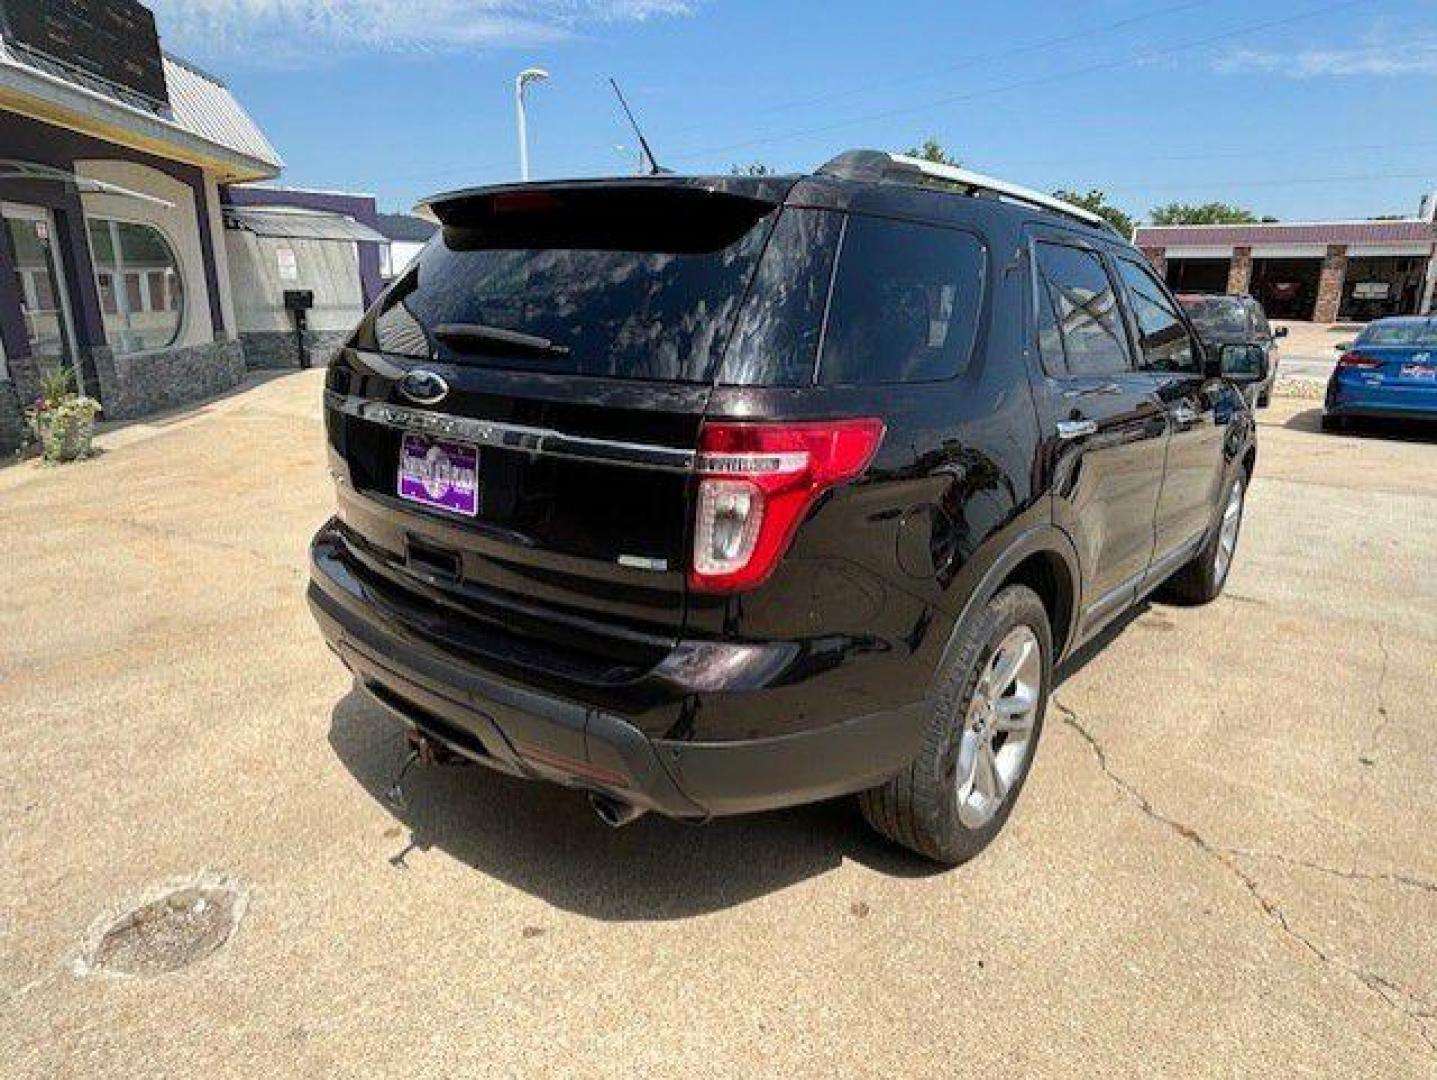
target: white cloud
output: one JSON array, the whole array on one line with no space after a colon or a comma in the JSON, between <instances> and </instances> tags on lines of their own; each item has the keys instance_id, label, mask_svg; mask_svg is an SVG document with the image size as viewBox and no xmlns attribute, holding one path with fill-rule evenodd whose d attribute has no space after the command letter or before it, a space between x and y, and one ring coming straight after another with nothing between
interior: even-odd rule
<instances>
[{"instance_id":1,"label":"white cloud","mask_svg":"<svg viewBox=\"0 0 1437 1080\"><path fill-rule=\"evenodd\" d=\"M1437 37L1419 35L1400 41L1375 41L1350 47L1297 49L1282 52L1253 49L1232 50L1215 60L1214 67L1219 72L1238 75L1256 72L1277 74L1296 79L1360 76L1437 75Z\"/></svg>"},{"instance_id":2,"label":"white cloud","mask_svg":"<svg viewBox=\"0 0 1437 1080\"><path fill-rule=\"evenodd\" d=\"M196 57L217 56L263 63L315 62L326 57L378 52L418 52L536 44L567 37L589 26L689 14L700 0L150 0L165 46L181 54Z\"/></svg>"}]
</instances>

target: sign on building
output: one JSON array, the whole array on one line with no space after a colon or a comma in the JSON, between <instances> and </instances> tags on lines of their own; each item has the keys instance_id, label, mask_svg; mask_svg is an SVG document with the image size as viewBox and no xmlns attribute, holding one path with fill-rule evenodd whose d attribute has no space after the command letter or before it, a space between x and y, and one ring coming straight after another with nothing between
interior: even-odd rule
<instances>
[{"instance_id":1,"label":"sign on building","mask_svg":"<svg viewBox=\"0 0 1437 1080\"><path fill-rule=\"evenodd\" d=\"M299 281L299 274L297 257L295 251L288 247L276 247L276 256L280 281L290 282Z\"/></svg>"},{"instance_id":2,"label":"sign on building","mask_svg":"<svg viewBox=\"0 0 1437 1080\"><path fill-rule=\"evenodd\" d=\"M0 33L8 41L141 96L158 105L168 104L168 94L155 19L150 11L135 0L0 0Z\"/></svg>"}]
</instances>

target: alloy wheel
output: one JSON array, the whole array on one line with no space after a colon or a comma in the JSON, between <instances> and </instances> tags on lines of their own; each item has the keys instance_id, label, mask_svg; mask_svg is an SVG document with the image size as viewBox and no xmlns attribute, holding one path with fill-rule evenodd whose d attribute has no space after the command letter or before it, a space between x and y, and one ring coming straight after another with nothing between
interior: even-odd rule
<instances>
[{"instance_id":1,"label":"alloy wheel","mask_svg":"<svg viewBox=\"0 0 1437 1080\"><path fill-rule=\"evenodd\" d=\"M956 773L956 795L960 822L968 829L980 829L992 821L1023 774L1034 744L1033 734L1042 693L1043 665L1042 647L1035 632L1024 624L1012 628L993 652L974 690L961 734Z\"/></svg>"},{"instance_id":2,"label":"alloy wheel","mask_svg":"<svg viewBox=\"0 0 1437 1080\"><path fill-rule=\"evenodd\" d=\"M1220 526L1214 571L1216 584L1220 585L1224 583L1231 566L1237 543L1243 510L1244 494L1243 483L1239 480L1234 483Z\"/></svg>"}]
</instances>

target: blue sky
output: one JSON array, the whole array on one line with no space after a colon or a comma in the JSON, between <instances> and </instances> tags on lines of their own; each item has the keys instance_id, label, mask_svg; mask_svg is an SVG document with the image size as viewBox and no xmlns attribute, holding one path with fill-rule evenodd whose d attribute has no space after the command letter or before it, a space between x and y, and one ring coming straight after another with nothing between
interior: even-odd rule
<instances>
[{"instance_id":1,"label":"blue sky","mask_svg":"<svg viewBox=\"0 0 1437 1080\"><path fill-rule=\"evenodd\" d=\"M767 0L152 0L167 47L212 69L230 84L287 160L284 183L373 192L385 209L405 208L432 191L516 177L512 75L531 63L549 68L554 80L530 92L531 153L536 177L588 176L631 171L633 140L604 81L618 76L663 163L680 171L727 171L734 164L760 161L780 171L810 169L845 147L902 148L932 134L976 168L1039 187L1103 188L1113 202L1140 216L1158 202L1224 199L1290 220L1413 212L1423 190L1437 189L1437 4L1430 0L1018 0L787 3Z\"/></svg>"}]
</instances>

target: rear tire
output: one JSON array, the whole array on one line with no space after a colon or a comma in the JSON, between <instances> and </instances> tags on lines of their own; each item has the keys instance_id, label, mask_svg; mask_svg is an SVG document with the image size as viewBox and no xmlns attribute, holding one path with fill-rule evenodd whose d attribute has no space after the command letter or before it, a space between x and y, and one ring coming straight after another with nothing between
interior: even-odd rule
<instances>
[{"instance_id":1,"label":"rear tire","mask_svg":"<svg viewBox=\"0 0 1437 1080\"><path fill-rule=\"evenodd\" d=\"M1324 413L1321 419L1321 427L1323 431L1330 432L1339 432L1346 431L1349 426L1347 418L1342 416L1328 413Z\"/></svg>"},{"instance_id":2,"label":"rear tire","mask_svg":"<svg viewBox=\"0 0 1437 1080\"><path fill-rule=\"evenodd\" d=\"M1053 649L1048 614L1038 595L1024 586L1011 586L1000 591L978 615L935 682L922 749L910 766L883 786L862 793L858 799L865 818L876 831L896 843L937 862L958 865L978 855L1001 831L1021 791L1035 756L1051 684Z\"/></svg>"},{"instance_id":3,"label":"rear tire","mask_svg":"<svg viewBox=\"0 0 1437 1080\"><path fill-rule=\"evenodd\" d=\"M1245 504L1247 477L1244 469L1239 468L1224 489L1220 515L1209 536L1196 556L1173 576L1161 589L1163 597L1177 603L1196 606L1210 603L1221 594L1235 558Z\"/></svg>"}]
</instances>

